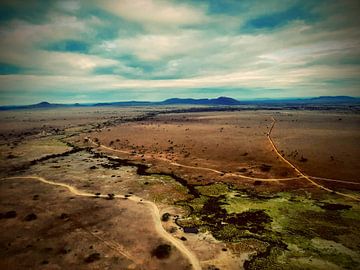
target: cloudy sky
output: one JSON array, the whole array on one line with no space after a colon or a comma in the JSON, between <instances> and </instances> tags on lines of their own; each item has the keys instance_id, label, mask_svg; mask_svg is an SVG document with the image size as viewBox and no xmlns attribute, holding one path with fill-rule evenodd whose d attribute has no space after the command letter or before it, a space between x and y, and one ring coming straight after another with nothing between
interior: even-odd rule
<instances>
[{"instance_id":1,"label":"cloudy sky","mask_svg":"<svg viewBox=\"0 0 360 270\"><path fill-rule=\"evenodd\" d=\"M360 27L359 23L360 1L302 0L257 1L253 0L205 0L181 1L141 0L33 1L1 0L0 8L0 104L28 104L42 101L59 102L86 102L136 100L161 100L172 97L209 97L228 96L240 99L302 97L329 95L345 95L360 96Z\"/></svg>"}]
</instances>

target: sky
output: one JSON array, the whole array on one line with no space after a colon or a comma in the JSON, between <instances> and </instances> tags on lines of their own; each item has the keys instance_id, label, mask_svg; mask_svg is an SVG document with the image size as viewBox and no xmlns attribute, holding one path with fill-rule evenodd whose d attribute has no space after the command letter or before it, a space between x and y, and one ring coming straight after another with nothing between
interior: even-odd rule
<instances>
[{"instance_id":1,"label":"sky","mask_svg":"<svg viewBox=\"0 0 360 270\"><path fill-rule=\"evenodd\" d=\"M63 103L79 103L137 100L158 101L173 97L186 98L212 98L220 96L227 96L242 100L271 98L307 97L337 95L360 96L360 1L297 0L194 0L190 1L132 0L88 0L80 1L66 0L60 1L38 0L0 0L0 105L29 104L45 101Z\"/></svg>"}]
</instances>

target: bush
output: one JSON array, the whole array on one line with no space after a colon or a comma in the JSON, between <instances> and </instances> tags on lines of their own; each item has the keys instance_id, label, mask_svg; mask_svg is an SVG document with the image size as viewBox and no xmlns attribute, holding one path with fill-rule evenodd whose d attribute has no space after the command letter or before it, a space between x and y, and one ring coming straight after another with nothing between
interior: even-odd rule
<instances>
[{"instance_id":1,"label":"bush","mask_svg":"<svg viewBox=\"0 0 360 270\"><path fill-rule=\"evenodd\" d=\"M263 164L260 166L260 170L263 172L269 172L271 170L272 166L267 164Z\"/></svg>"},{"instance_id":2,"label":"bush","mask_svg":"<svg viewBox=\"0 0 360 270\"><path fill-rule=\"evenodd\" d=\"M37 215L33 213L30 213L32 214L29 214L25 217L25 221L29 221L36 220L37 219Z\"/></svg>"},{"instance_id":3,"label":"bush","mask_svg":"<svg viewBox=\"0 0 360 270\"><path fill-rule=\"evenodd\" d=\"M94 253L90 254L90 255L86 257L84 261L87 263L91 263L95 261L100 260L100 253Z\"/></svg>"},{"instance_id":4,"label":"bush","mask_svg":"<svg viewBox=\"0 0 360 270\"><path fill-rule=\"evenodd\" d=\"M158 246L153 250L152 249L151 255L157 257L159 259L164 259L169 257L170 255L171 250L171 246L167 244L162 244Z\"/></svg>"},{"instance_id":5,"label":"bush","mask_svg":"<svg viewBox=\"0 0 360 270\"><path fill-rule=\"evenodd\" d=\"M168 221L171 215L168 213L164 213L161 218L161 220L165 222Z\"/></svg>"},{"instance_id":6,"label":"bush","mask_svg":"<svg viewBox=\"0 0 360 270\"><path fill-rule=\"evenodd\" d=\"M15 218L17 215L16 211L9 211L5 213L0 213L0 219L3 218L9 219L11 218Z\"/></svg>"}]
</instances>

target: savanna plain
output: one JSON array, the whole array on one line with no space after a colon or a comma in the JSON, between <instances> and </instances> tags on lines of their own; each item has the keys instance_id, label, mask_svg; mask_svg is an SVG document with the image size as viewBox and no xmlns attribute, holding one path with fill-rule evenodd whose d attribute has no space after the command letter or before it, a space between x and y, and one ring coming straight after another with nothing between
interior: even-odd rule
<instances>
[{"instance_id":1,"label":"savanna plain","mask_svg":"<svg viewBox=\"0 0 360 270\"><path fill-rule=\"evenodd\" d=\"M0 269L206 269L360 269L360 143L360 113L350 109L293 109L289 108L227 107L219 109L205 107L167 106L149 107L93 107L3 111L0 116Z\"/></svg>"}]
</instances>

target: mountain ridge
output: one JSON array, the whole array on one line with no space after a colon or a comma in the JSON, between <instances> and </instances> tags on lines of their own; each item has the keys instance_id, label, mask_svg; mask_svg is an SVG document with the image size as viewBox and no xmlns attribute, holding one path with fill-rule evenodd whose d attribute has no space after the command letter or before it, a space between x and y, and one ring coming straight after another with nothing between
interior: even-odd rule
<instances>
[{"instance_id":1,"label":"mountain ridge","mask_svg":"<svg viewBox=\"0 0 360 270\"><path fill-rule=\"evenodd\" d=\"M94 107L117 106L143 106L186 105L222 106L251 105L309 105L330 104L328 105L341 104L360 104L360 97L342 96L324 96L304 98L271 99L238 100L230 97L221 96L217 98L204 98L200 99L188 98L170 98L159 102L145 101L126 101L112 102L90 103L77 103L71 104L51 103L44 101L35 104L25 105L14 105L0 106L1 111L7 110L30 109L44 109L68 107Z\"/></svg>"}]
</instances>

